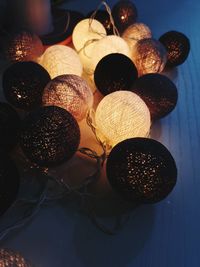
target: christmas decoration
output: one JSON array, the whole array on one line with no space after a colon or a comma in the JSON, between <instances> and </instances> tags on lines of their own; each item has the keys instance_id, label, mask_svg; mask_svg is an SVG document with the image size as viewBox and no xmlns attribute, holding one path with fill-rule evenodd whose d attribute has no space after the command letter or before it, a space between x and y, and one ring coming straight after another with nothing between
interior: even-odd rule
<instances>
[{"instance_id":1,"label":"christmas decoration","mask_svg":"<svg viewBox=\"0 0 200 267\"><path fill-rule=\"evenodd\" d=\"M137 70L135 66L131 60L126 56L122 54L118 53L114 53L106 56L101 59L97 65L97 66L94 73L94 79L96 86L100 92L104 95L106 95L115 91L124 90L129 90L133 83L137 77Z\"/></svg>"},{"instance_id":2,"label":"christmas decoration","mask_svg":"<svg viewBox=\"0 0 200 267\"><path fill-rule=\"evenodd\" d=\"M166 197L172 190L176 184L177 176L177 170L175 162L169 151L160 143L152 139L142 138L133 138L124 141L115 146L108 157L106 169L108 179L112 187L120 193L122 197L130 201L142 203L152 203L160 201Z\"/></svg>"},{"instance_id":3,"label":"christmas decoration","mask_svg":"<svg viewBox=\"0 0 200 267\"><path fill-rule=\"evenodd\" d=\"M172 67L174 67L182 64L183 63L184 63L188 56L190 51L190 42L188 38L182 33L175 31L169 31L161 36L159 39L159 41L163 44L167 51L167 66Z\"/></svg>"},{"instance_id":4,"label":"christmas decoration","mask_svg":"<svg viewBox=\"0 0 200 267\"><path fill-rule=\"evenodd\" d=\"M128 138L135 137L144 137L148 135L150 130L151 121L150 120L150 113L148 108L142 99L134 93L127 91L117 91L104 97L99 104L96 111L95 118L97 133L101 134L103 140L111 146L113 146L122 141Z\"/></svg>"},{"instance_id":5,"label":"christmas decoration","mask_svg":"<svg viewBox=\"0 0 200 267\"><path fill-rule=\"evenodd\" d=\"M17 113L11 106L6 103L0 102L0 149L2 149L5 151L10 151L16 144L18 140L18 135L20 127L21 121L20 123L20 119Z\"/></svg>"},{"instance_id":6,"label":"christmas decoration","mask_svg":"<svg viewBox=\"0 0 200 267\"><path fill-rule=\"evenodd\" d=\"M151 115L151 119L154 120L159 119L169 114L175 107L177 102L178 96L178 94L176 86L170 79L163 75L153 73L155 74L147 74L141 77L135 81L132 87L132 91L141 97L147 105L150 111Z\"/></svg>"},{"instance_id":7,"label":"christmas decoration","mask_svg":"<svg viewBox=\"0 0 200 267\"><path fill-rule=\"evenodd\" d=\"M62 163L70 159L75 153L78 147L80 140L80 130L78 125L76 121L72 115L67 111L59 107L55 106L49 106L47 107L43 107L29 114L29 116L25 119L23 123L22 128L20 139L20 144L23 151L27 157L33 162L41 166L49 167L57 165Z\"/></svg>"},{"instance_id":8,"label":"christmas decoration","mask_svg":"<svg viewBox=\"0 0 200 267\"><path fill-rule=\"evenodd\" d=\"M6 69L3 75L3 88L4 94L8 102L17 108L29 111L41 105L42 101L42 96L44 88L49 81L50 81L50 77L47 71L43 67L36 63L32 62L17 62Z\"/></svg>"},{"instance_id":9,"label":"christmas decoration","mask_svg":"<svg viewBox=\"0 0 200 267\"><path fill-rule=\"evenodd\" d=\"M44 90L43 99L43 105L47 106L50 105L58 106L67 110L79 121L86 117L88 110L92 107L93 103L93 96L92 92L90 88L84 79L76 75L63 75L57 77L48 83Z\"/></svg>"},{"instance_id":10,"label":"christmas decoration","mask_svg":"<svg viewBox=\"0 0 200 267\"><path fill-rule=\"evenodd\" d=\"M3 267L31 267L29 263L25 260L21 254L17 252L15 252L9 249L0 249L0 266Z\"/></svg>"}]
</instances>

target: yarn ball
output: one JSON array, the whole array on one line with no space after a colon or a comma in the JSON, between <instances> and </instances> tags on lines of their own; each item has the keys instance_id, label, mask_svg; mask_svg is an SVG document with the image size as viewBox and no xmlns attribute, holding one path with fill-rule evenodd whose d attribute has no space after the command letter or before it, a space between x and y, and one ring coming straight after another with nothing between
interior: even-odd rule
<instances>
[{"instance_id":1,"label":"yarn ball","mask_svg":"<svg viewBox=\"0 0 200 267\"><path fill-rule=\"evenodd\" d=\"M94 20L95 19L99 21L104 27L106 29L107 35L112 35L113 33L113 26L111 22L110 17L107 11L103 10L97 10L95 14L94 13L94 11L89 12L87 16L89 18L94 15Z\"/></svg>"},{"instance_id":2,"label":"yarn ball","mask_svg":"<svg viewBox=\"0 0 200 267\"><path fill-rule=\"evenodd\" d=\"M23 32L16 33L10 36L6 44L5 52L6 56L9 60L13 62L30 61L37 61L37 58L41 56L44 50L43 44L42 43L39 37L36 35L26 31L21 31Z\"/></svg>"},{"instance_id":3,"label":"yarn ball","mask_svg":"<svg viewBox=\"0 0 200 267\"><path fill-rule=\"evenodd\" d=\"M137 23L137 22L131 25L123 32L122 37L128 44L131 51L139 40L150 38L152 37L152 35L151 31L149 27L143 23Z\"/></svg>"},{"instance_id":4,"label":"yarn ball","mask_svg":"<svg viewBox=\"0 0 200 267\"><path fill-rule=\"evenodd\" d=\"M20 143L22 150L29 160L41 166L49 167L51 166L55 166L64 162L70 159L74 155L77 150L80 140L80 130L78 124L72 115L67 111L59 107L54 106L50 106L46 107L43 107L29 114L27 118L24 120L20 137Z\"/></svg>"},{"instance_id":5,"label":"yarn ball","mask_svg":"<svg viewBox=\"0 0 200 267\"><path fill-rule=\"evenodd\" d=\"M75 50L69 47L62 45L56 45L49 47L38 62L47 70L50 75L52 79L58 76L66 74L74 74L80 76L82 75L82 65L78 55Z\"/></svg>"},{"instance_id":6,"label":"yarn ball","mask_svg":"<svg viewBox=\"0 0 200 267\"><path fill-rule=\"evenodd\" d=\"M174 187L177 179L177 170L175 162L172 156L165 146L155 140L146 138L131 138L133 139L128 139L120 143L114 147L108 157L106 169L107 177L112 187L124 198L129 201L144 203L152 203L160 201L166 197L167 197Z\"/></svg>"},{"instance_id":7,"label":"yarn ball","mask_svg":"<svg viewBox=\"0 0 200 267\"><path fill-rule=\"evenodd\" d=\"M151 119L154 120L159 119L169 114L175 107L177 103L178 96L178 92L176 86L170 79L163 75L159 74L147 74L140 77L140 78L135 81L132 87L132 91L141 97L149 108L151 115Z\"/></svg>"},{"instance_id":8,"label":"yarn ball","mask_svg":"<svg viewBox=\"0 0 200 267\"><path fill-rule=\"evenodd\" d=\"M44 88L51 78L48 73L43 67L38 64L34 62L17 62L7 68L3 74L3 89L6 100L15 107L21 109L29 111L41 105L42 103L42 96Z\"/></svg>"},{"instance_id":9,"label":"yarn ball","mask_svg":"<svg viewBox=\"0 0 200 267\"><path fill-rule=\"evenodd\" d=\"M112 15L114 19L115 25L119 31L120 32L122 33L127 27L136 22L138 15L137 9L133 2L128 0L123 0L119 1L113 6L112 11Z\"/></svg>"},{"instance_id":10,"label":"yarn ball","mask_svg":"<svg viewBox=\"0 0 200 267\"><path fill-rule=\"evenodd\" d=\"M139 96L132 92L128 91L116 91L104 97L101 101L97 107L95 117L97 132L100 138L112 147L118 143L126 139L134 137L145 137L149 134L151 123L149 110L147 106L143 100Z\"/></svg>"},{"instance_id":11,"label":"yarn ball","mask_svg":"<svg viewBox=\"0 0 200 267\"><path fill-rule=\"evenodd\" d=\"M92 107L93 103L93 94L91 90L86 81L82 78L76 75L63 75L55 78L51 81L47 85L44 90L43 99L43 105L47 106L51 105L58 106L65 109L69 112L79 121L86 117L88 110Z\"/></svg>"},{"instance_id":12,"label":"yarn ball","mask_svg":"<svg viewBox=\"0 0 200 267\"><path fill-rule=\"evenodd\" d=\"M133 51L132 52L132 59L136 66L138 70L140 76L149 73L157 73L162 72L165 66L167 59L167 53L165 47L158 41L154 39L148 38L150 39L143 39L138 41L134 47Z\"/></svg>"},{"instance_id":13,"label":"yarn ball","mask_svg":"<svg viewBox=\"0 0 200 267\"><path fill-rule=\"evenodd\" d=\"M174 67L182 64L183 63L184 63L188 56L190 51L190 41L187 36L180 32L174 31L169 31L161 36L159 39L160 42L164 45L166 49L168 54L167 57L167 66L172 67Z\"/></svg>"},{"instance_id":14,"label":"yarn ball","mask_svg":"<svg viewBox=\"0 0 200 267\"><path fill-rule=\"evenodd\" d=\"M19 131L21 122L19 117L17 113L10 105L6 103L0 102L0 149L2 149L5 151L9 151L17 144Z\"/></svg>"},{"instance_id":15,"label":"yarn ball","mask_svg":"<svg viewBox=\"0 0 200 267\"><path fill-rule=\"evenodd\" d=\"M8 157L4 151L0 151L0 215L2 215L13 203L16 199L18 192L19 188L20 178L18 170L16 166L12 160Z\"/></svg>"},{"instance_id":16,"label":"yarn ball","mask_svg":"<svg viewBox=\"0 0 200 267\"><path fill-rule=\"evenodd\" d=\"M30 265L24 258L20 253L12 251L13 250L7 249L0 249L0 266L3 267L30 267Z\"/></svg>"},{"instance_id":17,"label":"yarn ball","mask_svg":"<svg viewBox=\"0 0 200 267\"><path fill-rule=\"evenodd\" d=\"M137 78L138 75L137 70L133 62L126 56L122 54L118 53L114 53L106 56L101 59L97 65L97 66L94 73L94 79L96 86L100 92L104 95L106 95L113 92L121 90L129 90L131 87L133 83Z\"/></svg>"}]
</instances>

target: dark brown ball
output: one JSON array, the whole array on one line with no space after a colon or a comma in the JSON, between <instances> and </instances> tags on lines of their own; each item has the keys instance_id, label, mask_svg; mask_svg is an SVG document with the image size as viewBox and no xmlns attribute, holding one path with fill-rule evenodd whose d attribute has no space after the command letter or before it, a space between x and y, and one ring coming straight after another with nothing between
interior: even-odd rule
<instances>
[{"instance_id":1,"label":"dark brown ball","mask_svg":"<svg viewBox=\"0 0 200 267\"><path fill-rule=\"evenodd\" d=\"M3 89L6 100L15 107L24 110L28 111L32 110L37 107L41 106L42 102L42 97L44 88L51 79L47 71L43 67L36 63L32 62L17 62L12 65L6 69L3 75Z\"/></svg>"},{"instance_id":2,"label":"dark brown ball","mask_svg":"<svg viewBox=\"0 0 200 267\"><path fill-rule=\"evenodd\" d=\"M188 56L190 51L190 42L188 38L182 33L175 31L169 31L161 36L159 39L159 40L165 47L167 51L168 55L168 57L167 66L172 67L174 67L184 63Z\"/></svg>"},{"instance_id":3,"label":"dark brown ball","mask_svg":"<svg viewBox=\"0 0 200 267\"><path fill-rule=\"evenodd\" d=\"M33 162L41 166L48 167L58 165L70 159L75 153L79 145L80 139L80 130L77 122L71 114L66 110L56 106L46 106L48 107L43 107L29 114L27 118L23 122L21 134L20 139L20 144L23 151L26 156Z\"/></svg>"},{"instance_id":4,"label":"dark brown ball","mask_svg":"<svg viewBox=\"0 0 200 267\"><path fill-rule=\"evenodd\" d=\"M104 95L106 95L113 92L121 90L130 90L131 87L133 83L137 78L138 77L138 73L136 68L133 62L126 56L122 54L118 53L114 53L106 56L101 59L97 65L94 74L94 79L97 89Z\"/></svg>"},{"instance_id":5,"label":"dark brown ball","mask_svg":"<svg viewBox=\"0 0 200 267\"><path fill-rule=\"evenodd\" d=\"M177 103L178 96L178 92L176 86L170 79L163 75L159 74L146 74L137 79L134 83L132 87L132 91L140 96L144 101L150 110L151 118L153 120L159 119L169 114L175 107Z\"/></svg>"},{"instance_id":6,"label":"dark brown ball","mask_svg":"<svg viewBox=\"0 0 200 267\"><path fill-rule=\"evenodd\" d=\"M121 34L128 26L136 22L138 15L137 9L133 2L128 0L123 0L119 1L113 6L112 11L112 15L114 19L115 25Z\"/></svg>"},{"instance_id":7,"label":"dark brown ball","mask_svg":"<svg viewBox=\"0 0 200 267\"><path fill-rule=\"evenodd\" d=\"M102 23L105 29L106 29L107 35L112 35L113 33L113 25L112 25L110 17L107 11L103 10L98 10L95 14L94 19L95 19ZM87 17L89 17L89 18L93 15L94 11L90 11L92 12L88 13Z\"/></svg>"},{"instance_id":8,"label":"dark brown ball","mask_svg":"<svg viewBox=\"0 0 200 267\"><path fill-rule=\"evenodd\" d=\"M152 139L144 138L131 138L133 139L128 139L116 145L112 150L108 157L106 169L108 179L112 187L121 194L121 196L130 201L142 203L152 203L160 201L166 197L172 190L176 183L177 177L177 170L175 162L169 151L160 143Z\"/></svg>"},{"instance_id":9,"label":"dark brown ball","mask_svg":"<svg viewBox=\"0 0 200 267\"><path fill-rule=\"evenodd\" d=\"M12 204L16 199L18 193L20 180L19 172L18 172L17 168L12 160L2 151L0 151L0 215L2 215Z\"/></svg>"},{"instance_id":10,"label":"dark brown ball","mask_svg":"<svg viewBox=\"0 0 200 267\"><path fill-rule=\"evenodd\" d=\"M5 151L10 151L16 144L18 140L18 136L21 122L19 117L17 113L9 104L0 102L0 149L2 149Z\"/></svg>"}]
</instances>

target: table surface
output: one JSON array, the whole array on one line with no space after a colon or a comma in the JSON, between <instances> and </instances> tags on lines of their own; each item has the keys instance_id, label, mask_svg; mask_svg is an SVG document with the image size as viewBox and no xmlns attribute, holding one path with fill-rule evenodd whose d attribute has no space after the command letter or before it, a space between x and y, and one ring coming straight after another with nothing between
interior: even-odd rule
<instances>
[{"instance_id":1,"label":"table surface","mask_svg":"<svg viewBox=\"0 0 200 267\"><path fill-rule=\"evenodd\" d=\"M132 211L130 220L118 234L113 236L107 235L98 230L84 214L80 213L65 201L52 203L42 208L36 216L24 227L18 231L10 234L1 242L1 247L8 247L21 252L36 267L148 267L200 267L200 210L199 206L200 200L200 166L199 162L200 140L200 114L198 109L200 101L199 79L200 75L200 52L199 48L200 42L199 30L200 26L200 0L170 0L166 1L154 0L134 0L138 8L140 20L150 26L156 39L167 30L177 30L183 32L191 39L191 52L186 62L174 71L173 78L178 88L179 98L177 107L170 115L153 126L152 136L164 144L172 153L176 161L178 169L178 181L175 188L168 198L158 204L147 206L142 206ZM71 0L63 4L66 8L80 11L86 13L96 8L99 2L95 0L91 1ZM111 7L115 0L108 2Z\"/></svg>"}]
</instances>

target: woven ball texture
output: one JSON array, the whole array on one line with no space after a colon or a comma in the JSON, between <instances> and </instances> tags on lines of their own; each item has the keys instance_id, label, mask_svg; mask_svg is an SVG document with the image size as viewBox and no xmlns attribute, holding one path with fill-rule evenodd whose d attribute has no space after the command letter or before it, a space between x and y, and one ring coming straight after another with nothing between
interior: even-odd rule
<instances>
[{"instance_id":1,"label":"woven ball texture","mask_svg":"<svg viewBox=\"0 0 200 267\"><path fill-rule=\"evenodd\" d=\"M131 138L133 139L128 139L120 143L114 147L108 157L106 169L108 179L112 187L121 194L122 197L129 201L141 203L152 203L160 201L166 197L172 190L176 184L177 176L177 170L175 162L169 151L160 143L152 139L142 138Z\"/></svg>"},{"instance_id":2,"label":"woven ball texture","mask_svg":"<svg viewBox=\"0 0 200 267\"><path fill-rule=\"evenodd\" d=\"M29 263L25 260L21 254L17 252L15 252L9 249L0 249L0 267L31 267Z\"/></svg>"},{"instance_id":3,"label":"woven ball texture","mask_svg":"<svg viewBox=\"0 0 200 267\"><path fill-rule=\"evenodd\" d=\"M59 107L53 106L46 106L48 107L43 107L29 114L27 118L24 120L20 137L20 144L23 151L29 160L36 164L40 166L49 167L58 165L70 159L74 155L77 150L80 140L80 130L78 124L72 115L67 111Z\"/></svg>"},{"instance_id":4,"label":"woven ball texture","mask_svg":"<svg viewBox=\"0 0 200 267\"><path fill-rule=\"evenodd\" d=\"M12 204L16 199L18 192L19 188L20 178L18 170L14 163L10 158L4 151L0 151L0 215L2 215Z\"/></svg>"},{"instance_id":5,"label":"woven ball texture","mask_svg":"<svg viewBox=\"0 0 200 267\"><path fill-rule=\"evenodd\" d=\"M113 6L112 11L112 15L114 19L115 24L120 33L122 33L127 27L136 22L138 15L137 9L133 2L128 0L122 0L120 1L119 1Z\"/></svg>"},{"instance_id":6,"label":"woven ball texture","mask_svg":"<svg viewBox=\"0 0 200 267\"><path fill-rule=\"evenodd\" d=\"M132 91L141 97L149 108L151 115L151 119L154 120L159 119L169 114L176 106L178 98L178 93L176 85L168 78L166 76L159 74L147 74L140 77L140 78L135 81L132 87Z\"/></svg>"},{"instance_id":7,"label":"woven ball texture","mask_svg":"<svg viewBox=\"0 0 200 267\"><path fill-rule=\"evenodd\" d=\"M0 149L2 149L5 151L10 151L16 144L18 140L18 138L20 127L21 122L19 117L17 113L10 105L6 103L0 102Z\"/></svg>"},{"instance_id":8,"label":"woven ball texture","mask_svg":"<svg viewBox=\"0 0 200 267\"><path fill-rule=\"evenodd\" d=\"M138 73L136 68L133 62L126 56L122 54L118 53L114 53L108 55L101 59L97 65L97 66L94 73L94 79L96 86L100 92L104 95L120 90L129 90L134 82L137 78L138 77Z\"/></svg>"},{"instance_id":9,"label":"woven ball texture","mask_svg":"<svg viewBox=\"0 0 200 267\"><path fill-rule=\"evenodd\" d=\"M36 63L32 62L17 62L7 68L3 74L3 90L6 100L15 107L24 110L29 111L39 106L41 106L42 102L42 97L43 91L45 87L50 80L51 79L47 71L43 67Z\"/></svg>"},{"instance_id":10,"label":"woven ball texture","mask_svg":"<svg viewBox=\"0 0 200 267\"><path fill-rule=\"evenodd\" d=\"M159 39L159 40L165 47L167 51L168 56L167 57L167 66L170 67L174 67L182 64L183 63L184 63L188 56L190 51L190 41L187 36L180 32L174 31L169 31L161 36Z\"/></svg>"}]
</instances>

